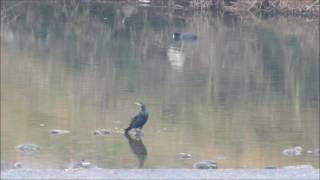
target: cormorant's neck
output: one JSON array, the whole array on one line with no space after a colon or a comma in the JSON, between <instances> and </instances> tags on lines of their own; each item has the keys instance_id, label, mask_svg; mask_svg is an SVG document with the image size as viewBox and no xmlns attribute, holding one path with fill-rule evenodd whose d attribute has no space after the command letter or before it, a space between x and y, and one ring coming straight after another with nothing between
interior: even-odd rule
<instances>
[{"instance_id":1,"label":"cormorant's neck","mask_svg":"<svg viewBox=\"0 0 320 180\"><path fill-rule=\"evenodd\" d=\"M141 107L141 111L144 112L146 111L146 107Z\"/></svg>"}]
</instances>

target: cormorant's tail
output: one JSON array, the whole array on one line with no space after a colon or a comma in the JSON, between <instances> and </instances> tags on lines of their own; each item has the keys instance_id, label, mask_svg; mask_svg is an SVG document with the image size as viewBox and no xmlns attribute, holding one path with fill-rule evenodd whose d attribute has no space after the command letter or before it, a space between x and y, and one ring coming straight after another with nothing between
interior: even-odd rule
<instances>
[{"instance_id":1,"label":"cormorant's tail","mask_svg":"<svg viewBox=\"0 0 320 180\"><path fill-rule=\"evenodd\" d=\"M129 127L125 129L125 134L129 134L128 133L132 128L130 125Z\"/></svg>"}]
</instances>

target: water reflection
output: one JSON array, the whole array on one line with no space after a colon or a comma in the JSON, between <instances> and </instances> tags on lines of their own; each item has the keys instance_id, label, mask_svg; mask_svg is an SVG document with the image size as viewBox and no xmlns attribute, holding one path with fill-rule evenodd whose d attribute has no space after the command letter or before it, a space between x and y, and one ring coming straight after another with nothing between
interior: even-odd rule
<instances>
[{"instance_id":1,"label":"water reflection","mask_svg":"<svg viewBox=\"0 0 320 180\"><path fill-rule=\"evenodd\" d=\"M177 48L179 47L170 46L167 51L167 53L168 59L172 68L173 69L179 71L177 72L181 72L183 69L184 64L185 60L185 56L182 50L183 49Z\"/></svg>"},{"instance_id":2,"label":"water reflection","mask_svg":"<svg viewBox=\"0 0 320 180\"><path fill-rule=\"evenodd\" d=\"M25 1L4 14L1 26L1 159L5 161L20 161L14 147L19 144L33 143L43 147L32 160L37 165L49 167L58 167L68 159L87 159L100 166L110 168L135 167L125 138L112 135L97 137L92 134L92 130L102 127L108 129L113 129L128 126L129 120L124 122L137 110L131 104L138 99L149 103L152 120L144 129L145 135L144 139L152 156L144 167L150 168L161 167L181 167L174 157L178 152L187 152L192 154L193 160L210 159L223 156L227 158L218 162L221 168L280 166L305 163L318 167L319 156L304 153L300 156L283 156L282 151L290 147L301 146L307 152L319 148L319 41L319 28L298 18L259 19L252 21L213 16L209 12L197 13L140 7L121 7L125 4L92 3L75 8L66 1ZM192 44L172 41L172 32L193 32L200 38ZM53 137L47 132L55 128L71 130L67 136ZM184 167L192 167L192 162L187 161ZM0 1L5 5L18 1ZM59 2L67 2L65 6ZM44 128L38 125L45 124Z\"/></svg>"},{"instance_id":3,"label":"water reflection","mask_svg":"<svg viewBox=\"0 0 320 180\"><path fill-rule=\"evenodd\" d=\"M122 24L125 24L126 19L131 17L133 14L137 13L137 9L135 5L136 4L132 4L128 3L126 4L121 7L121 11L123 14L124 15L122 20Z\"/></svg>"},{"instance_id":4,"label":"water reflection","mask_svg":"<svg viewBox=\"0 0 320 180\"><path fill-rule=\"evenodd\" d=\"M125 136L127 139L131 150L135 157L137 158L139 166L137 167L142 168L144 167L144 163L147 157L147 151L146 147L143 142L141 135L136 135L136 137L134 138L130 137L132 136L128 134L125 134Z\"/></svg>"}]
</instances>

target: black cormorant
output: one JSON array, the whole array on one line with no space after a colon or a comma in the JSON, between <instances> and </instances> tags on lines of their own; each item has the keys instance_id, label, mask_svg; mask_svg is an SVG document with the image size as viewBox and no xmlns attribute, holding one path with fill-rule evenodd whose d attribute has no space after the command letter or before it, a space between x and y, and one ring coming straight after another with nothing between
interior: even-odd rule
<instances>
[{"instance_id":1,"label":"black cormorant","mask_svg":"<svg viewBox=\"0 0 320 180\"><path fill-rule=\"evenodd\" d=\"M144 103L140 102L136 103L135 104L140 106L141 108L141 109L137 115L133 117L131 122L128 128L125 129L125 134L128 134L129 131L134 128L135 129L139 129L141 130L147 121L148 119L148 113L146 109L146 105Z\"/></svg>"}]
</instances>

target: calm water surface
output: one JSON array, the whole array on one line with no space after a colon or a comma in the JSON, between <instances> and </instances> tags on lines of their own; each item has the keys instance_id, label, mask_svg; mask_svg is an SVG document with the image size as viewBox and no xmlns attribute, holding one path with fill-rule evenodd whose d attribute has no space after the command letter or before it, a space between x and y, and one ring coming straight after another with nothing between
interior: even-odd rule
<instances>
[{"instance_id":1,"label":"calm water surface","mask_svg":"<svg viewBox=\"0 0 320 180\"><path fill-rule=\"evenodd\" d=\"M319 30L315 21L309 19L273 17L267 19L226 15L215 16L208 12L187 12L158 7L143 7L131 4L82 4L73 9L53 1L20 3L7 11L1 22L1 166L11 168L13 163L20 161L25 167L38 168L64 168L70 163L84 159L104 168L191 168L194 162L206 159L216 160L220 168L262 168L268 166L280 167L289 165L308 164L319 168L319 156L305 152L319 147ZM143 142L132 141L119 133L104 136L94 136L93 131L97 128L120 130L127 127L131 117L139 110L134 101L146 102L150 117L144 129ZM174 31L193 32L199 36L196 42L179 42L171 40ZM42 147L40 151L30 155L25 155L15 151L14 146L23 143L33 143ZM305 149L301 156L292 157L284 156L281 151L294 146L301 146ZM47 133L52 129L62 129L71 130L70 134L54 136ZM192 153L192 158L188 160L181 160L176 157L179 152ZM11 4L7 0L3 4Z\"/></svg>"}]
</instances>

